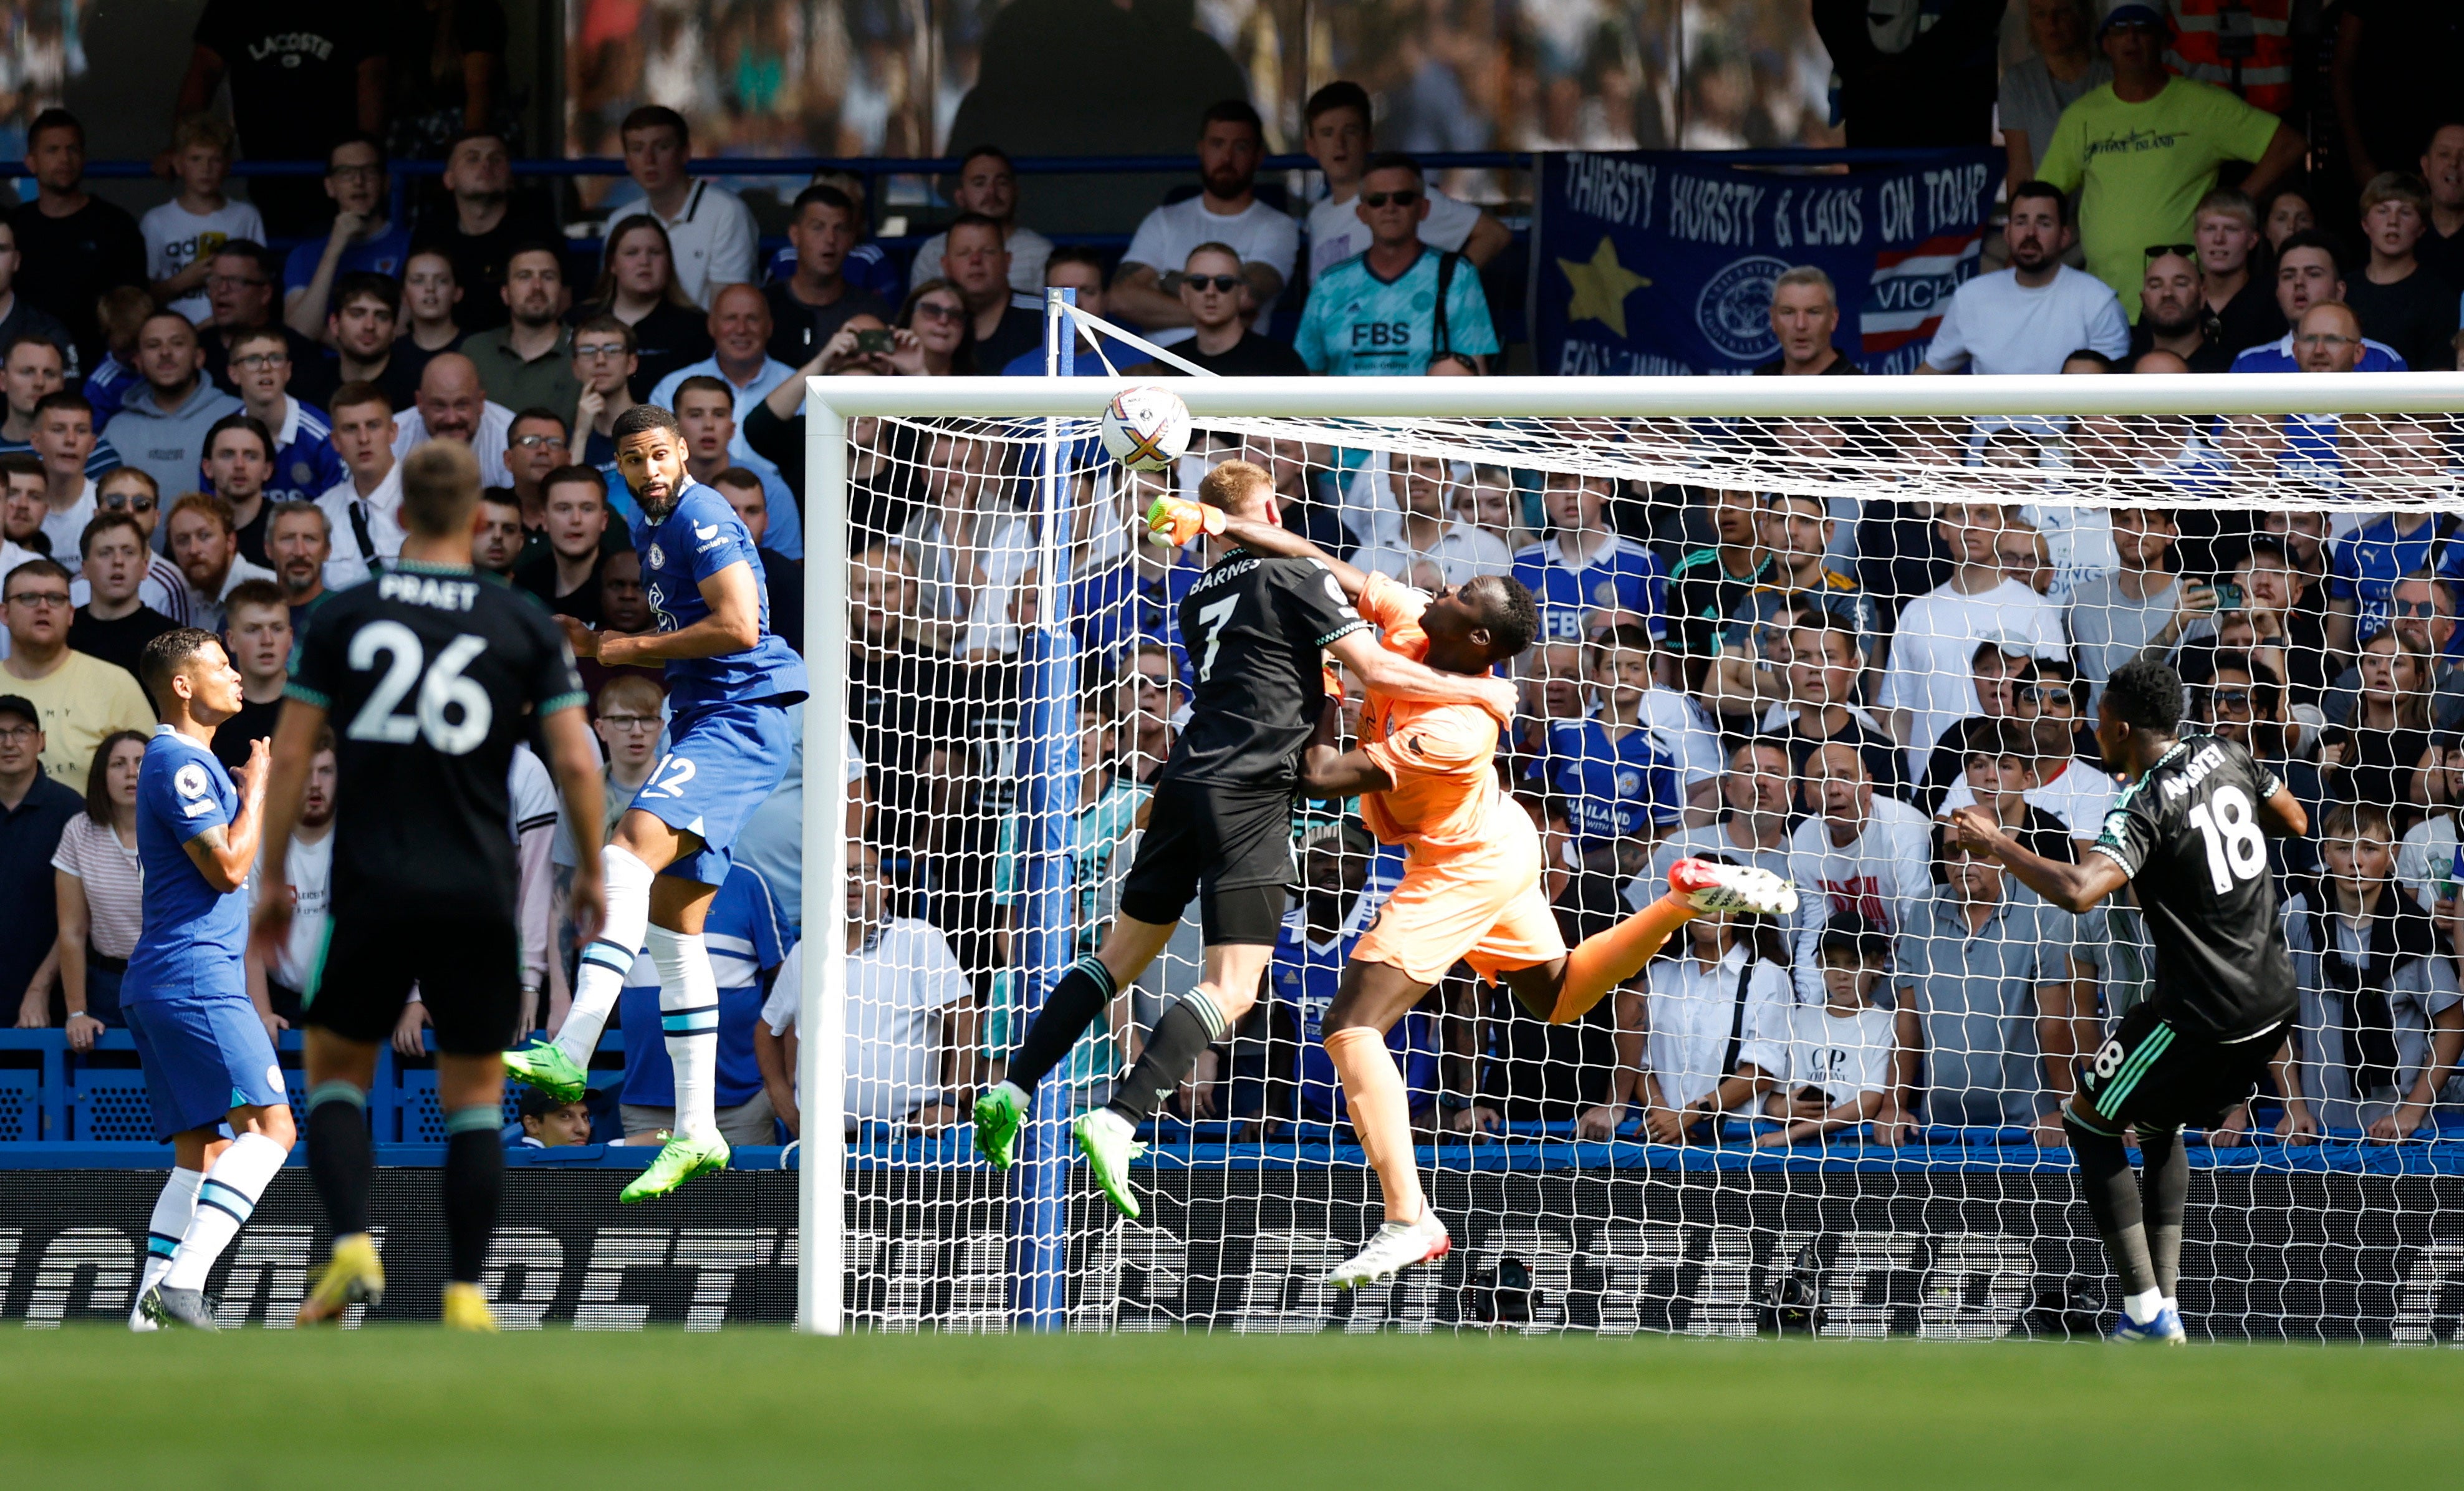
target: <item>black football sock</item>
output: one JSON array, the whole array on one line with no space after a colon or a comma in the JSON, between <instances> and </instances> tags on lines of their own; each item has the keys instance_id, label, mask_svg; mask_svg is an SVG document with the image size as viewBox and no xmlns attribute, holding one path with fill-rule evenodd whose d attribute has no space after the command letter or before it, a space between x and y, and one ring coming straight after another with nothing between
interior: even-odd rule
<instances>
[{"instance_id":1,"label":"black football sock","mask_svg":"<svg viewBox=\"0 0 2464 1491\"><path fill-rule=\"evenodd\" d=\"M1107 1107L1134 1125L1152 1119L1191 1072L1209 1046L1228 1034L1229 1027L1204 985L1188 992L1160 1017L1139 1059L1118 1084Z\"/></svg>"},{"instance_id":2,"label":"black football sock","mask_svg":"<svg viewBox=\"0 0 2464 1491\"><path fill-rule=\"evenodd\" d=\"M2156 1134L2142 1130L2144 1208L2154 1280L2163 1297L2176 1299L2189 1173L2187 1150L2179 1134Z\"/></svg>"},{"instance_id":3,"label":"black football sock","mask_svg":"<svg viewBox=\"0 0 2464 1491\"><path fill-rule=\"evenodd\" d=\"M2122 1139L2083 1128L2066 1115L2065 1127L2079 1166L2082 1195L2122 1284L2122 1294L2127 1299L2157 1288L2139 1192Z\"/></svg>"},{"instance_id":4,"label":"black football sock","mask_svg":"<svg viewBox=\"0 0 2464 1491\"><path fill-rule=\"evenodd\" d=\"M366 1094L352 1082L333 1081L317 1085L311 1091L307 1129L308 1167L334 1238L367 1232L367 1199L372 1180L373 1148L365 1113Z\"/></svg>"},{"instance_id":5,"label":"black football sock","mask_svg":"<svg viewBox=\"0 0 2464 1491\"><path fill-rule=\"evenodd\" d=\"M462 1109L449 1116L448 1151L443 1174L444 1209L449 1246L449 1280L453 1283L477 1283L499 1209L502 1186L501 1109L493 1106Z\"/></svg>"},{"instance_id":6,"label":"black football sock","mask_svg":"<svg viewBox=\"0 0 2464 1491\"><path fill-rule=\"evenodd\" d=\"M1099 958L1092 954L1082 957L1057 980L1010 1059L1005 1079L1031 1094L1045 1075L1065 1059L1089 1026L1103 1016L1115 992L1112 977Z\"/></svg>"}]
</instances>

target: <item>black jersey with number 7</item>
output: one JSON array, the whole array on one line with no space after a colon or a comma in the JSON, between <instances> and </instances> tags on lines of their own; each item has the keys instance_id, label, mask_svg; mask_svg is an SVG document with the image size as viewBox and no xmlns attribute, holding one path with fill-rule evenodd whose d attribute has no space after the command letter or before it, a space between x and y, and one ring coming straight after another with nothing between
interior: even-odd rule
<instances>
[{"instance_id":1,"label":"black jersey with number 7","mask_svg":"<svg viewBox=\"0 0 2464 1491\"><path fill-rule=\"evenodd\" d=\"M1328 644L1367 626L1324 562L1315 559L1262 556L1236 549L1199 577L1178 605L1177 625L1194 681L1191 715L1159 777L1219 787L1291 790L1297 783L1297 753L1317 724L1323 697L1321 651Z\"/></svg>"},{"instance_id":2,"label":"black jersey with number 7","mask_svg":"<svg viewBox=\"0 0 2464 1491\"><path fill-rule=\"evenodd\" d=\"M2255 1035L2293 1017L2298 1009L2297 988L2258 809L2282 784L2239 744L2218 736L2186 736L2115 801L2093 846L2128 873L2157 954L2151 998L2160 1016L2189 1033L2227 1042Z\"/></svg>"},{"instance_id":3,"label":"black jersey with number 7","mask_svg":"<svg viewBox=\"0 0 2464 1491\"><path fill-rule=\"evenodd\" d=\"M318 611L299 647L286 692L327 711L337 748L336 831L332 887L338 908L368 896L413 898L423 910L470 908L501 914L512 907L519 874L509 824L508 773L514 748L528 737L536 716L583 704L583 691L568 645L549 615L529 598L467 572L406 565L335 595Z\"/></svg>"}]
</instances>

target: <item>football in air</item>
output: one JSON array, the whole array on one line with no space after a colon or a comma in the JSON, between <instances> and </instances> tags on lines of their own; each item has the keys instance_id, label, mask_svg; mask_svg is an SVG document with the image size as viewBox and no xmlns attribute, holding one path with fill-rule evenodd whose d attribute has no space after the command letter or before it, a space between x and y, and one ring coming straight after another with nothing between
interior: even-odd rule
<instances>
[{"instance_id":1,"label":"football in air","mask_svg":"<svg viewBox=\"0 0 2464 1491\"><path fill-rule=\"evenodd\" d=\"M1140 471L1166 471L1187 450L1191 436L1191 415L1180 398L1166 389L1149 386L1125 389L1109 403L1101 422L1101 437L1109 453L1127 467Z\"/></svg>"}]
</instances>

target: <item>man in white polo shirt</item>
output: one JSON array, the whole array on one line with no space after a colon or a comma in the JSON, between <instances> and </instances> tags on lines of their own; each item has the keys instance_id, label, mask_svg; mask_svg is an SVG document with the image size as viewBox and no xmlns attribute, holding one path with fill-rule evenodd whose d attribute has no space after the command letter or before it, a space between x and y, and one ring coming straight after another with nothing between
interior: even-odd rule
<instances>
[{"instance_id":1,"label":"man in white polo shirt","mask_svg":"<svg viewBox=\"0 0 2464 1491\"><path fill-rule=\"evenodd\" d=\"M1212 241L1233 248L1243 259L1242 274L1248 281L1250 327L1261 330L1269 323L1277 298L1289 281L1298 257L1299 229L1292 219L1257 199L1252 186L1265 152L1263 126L1257 112L1244 100L1227 99L1207 109L1199 146L1203 190L1192 198L1153 209L1139 225L1107 296L1118 314L1145 329L1155 344L1173 345L1194 336L1191 314L1177 295L1177 279L1191 251Z\"/></svg>"},{"instance_id":2,"label":"man in white polo shirt","mask_svg":"<svg viewBox=\"0 0 2464 1491\"><path fill-rule=\"evenodd\" d=\"M628 217L649 213L668 230L677 286L693 303L707 309L712 286L753 282L759 237L754 216L739 197L711 182L689 176L690 136L688 123L678 112L661 105L646 105L629 112L619 128L627 172L644 195L609 212L608 229Z\"/></svg>"},{"instance_id":3,"label":"man in white polo shirt","mask_svg":"<svg viewBox=\"0 0 2464 1491\"><path fill-rule=\"evenodd\" d=\"M2118 297L2102 280L2059 262L2073 238L2066 200L2058 189L2040 182L2028 182L2014 188L2006 231L2011 267L1969 279L1953 295L1918 373L2058 374L2068 354L2084 347L2116 359L2127 352L2131 328Z\"/></svg>"},{"instance_id":4,"label":"man in white polo shirt","mask_svg":"<svg viewBox=\"0 0 2464 1491\"><path fill-rule=\"evenodd\" d=\"M1374 149L1371 102L1365 90L1356 82L1338 80L1319 88L1305 104L1305 145L1325 177L1328 195L1313 206L1307 218L1309 274L1312 282L1333 265L1367 251L1374 235L1357 211L1362 176ZM1462 252L1474 268L1485 266L1511 240L1508 230L1485 210L1430 187L1426 199L1429 210L1417 229L1419 241L1441 252Z\"/></svg>"}]
</instances>

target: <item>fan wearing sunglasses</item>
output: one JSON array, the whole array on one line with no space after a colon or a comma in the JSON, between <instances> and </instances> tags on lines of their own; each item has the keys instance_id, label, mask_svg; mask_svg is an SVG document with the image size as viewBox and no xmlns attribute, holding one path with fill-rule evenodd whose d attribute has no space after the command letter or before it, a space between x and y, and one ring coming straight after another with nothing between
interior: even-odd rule
<instances>
[{"instance_id":1,"label":"fan wearing sunglasses","mask_svg":"<svg viewBox=\"0 0 2464 1491\"><path fill-rule=\"evenodd\" d=\"M1374 156L1363 175L1357 211L1373 236L1367 251L1326 271L1312 288L1295 343L1310 371L1344 376L1423 373L1449 353L1492 358L1500 349L1477 270L1459 254L1443 253L1422 243L1418 232L1431 207L1419 163L1397 152Z\"/></svg>"},{"instance_id":2,"label":"fan wearing sunglasses","mask_svg":"<svg viewBox=\"0 0 2464 1491\"><path fill-rule=\"evenodd\" d=\"M1175 349L1178 355L1220 376L1304 376L1309 370L1290 346L1256 333L1249 327L1255 299L1237 252L1226 244L1209 242L1199 246L1187 256L1177 287L1178 297L1188 313L1194 336Z\"/></svg>"},{"instance_id":3,"label":"fan wearing sunglasses","mask_svg":"<svg viewBox=\"0 0 2464 1491\"><path fill-rule=\"evenodd\" d=\"M2140 296L2141 313L2128 351L2134 361L2150 352L2165 352L2179 357L2192 372L2225 372L2231 369L2232 354L2220 344L2221 326L2214 324L2207 304L2196 248L2188 242L2146 247Z\"/></svg>"},{"instance_id":4,"label":"fan wearing sunglasses","mask_svg":"<svg viewBox=\"0 0 2464 1491\"><path fill-rule=\"evenodd\" d=\"M139 594L143 603L183 625L188 625L187 586L184 575L168 556L156 550L152 539L161 518L163 506L153 477L139 468L121 466L105 472L96 483L97 517L121 513L134 520L144 547L144 575ZM74 588L74 603L81 608L89 603L92 590L81 575Z\"/></svg>"}]
</instances>

